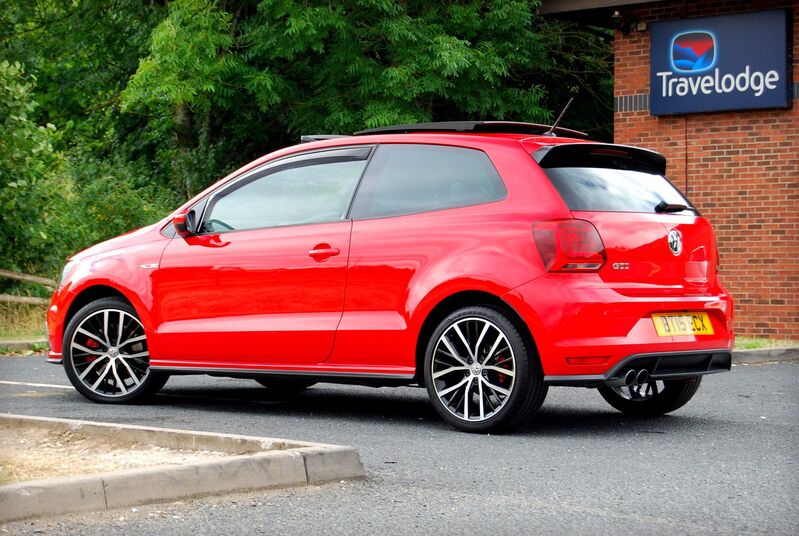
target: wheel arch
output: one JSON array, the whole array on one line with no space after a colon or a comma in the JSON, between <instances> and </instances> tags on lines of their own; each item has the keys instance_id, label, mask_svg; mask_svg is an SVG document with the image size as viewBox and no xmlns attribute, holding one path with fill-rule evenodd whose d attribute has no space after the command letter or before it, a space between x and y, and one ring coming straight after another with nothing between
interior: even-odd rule
<instances>
[{"instance_id":1,"label":"wheel arch","mask_svg":"<svg viewBox=\"0 0 799 536\"><path fill-rule=\"evenodd\" d=\"M424 361L426 348L430 337L440 322L454 311L469 306L487 306L498 310L508 316L533 350L537 352L535 340L527 324L519 313L507 302L497 295L481 290L462 290L446 297L439 301L427 314L418 333L415 352L415 361L416 365L415 380L424 385Z\"/></svg>"},{"instance_id":2,"label":"wheel arch","mask_svg":"<svg viewBox=\"0 0 799 536\"><path fill-rule=\"evenodd\" d=\"M141 319L141 313L135 305L123 292L116 288L106 284L91 284L81 289L76 295L71 302L64 317L63 327L65 331L68 324L79 310L89 304L100 299L107 298L117 298L121 299L133 307Z\"/></svg>"}]
</instances>

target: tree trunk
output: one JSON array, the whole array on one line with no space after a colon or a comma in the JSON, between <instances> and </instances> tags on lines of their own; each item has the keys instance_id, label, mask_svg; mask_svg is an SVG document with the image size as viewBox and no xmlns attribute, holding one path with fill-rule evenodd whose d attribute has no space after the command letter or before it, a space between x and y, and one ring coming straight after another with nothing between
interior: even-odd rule
<instances>
[{"instance_id":1,"label":"tree trunk","mask_svg":"<svg viewBox=\"0 0 799 536\"><path fill-rule=\"evenodd\" d=\"M180 153L184 154L196 146L196 141L193 128L193 113L187 104L180 104L175 107L175 131L177 143ZM191 197L192 192L190 176L187 174L184 187L187 199Z\"/></svg>"}]
</instances>

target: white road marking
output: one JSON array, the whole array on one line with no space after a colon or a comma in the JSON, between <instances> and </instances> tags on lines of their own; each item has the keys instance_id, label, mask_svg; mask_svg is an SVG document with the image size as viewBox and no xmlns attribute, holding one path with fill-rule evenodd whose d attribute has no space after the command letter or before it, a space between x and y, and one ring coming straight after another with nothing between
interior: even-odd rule
<instances>
[{"instance_id":1,"label":"white road marking","mask_svg":"<svg viewBox=\"0 0 799 536\"><path fill-rule=\"evenodd\" d=\"M244 398L224 398L212 396L206 396L195 394L161 393L162 397L186 398L213 401L236 402L253 403L261 405L270 405L282 403L280 400L248 400ZM71 386L67 386L63 385L23 382L0 380L0 384L17 386L40 387L71 390L75 389Z\"/></svg>"},{"instance_id":2,"label":"white road marking","mask_svg":"<svg viewBox=\"0 0 799 536\"><path fill-rule=\"evenodd\" d=\"M22 382L8 381L0 380L0 384L11 385L23 386L38 387L42 387L73 390L74 388L71 386L60 385L54 384L48 384L36 383Z\"/></svg>"}]
</instances>

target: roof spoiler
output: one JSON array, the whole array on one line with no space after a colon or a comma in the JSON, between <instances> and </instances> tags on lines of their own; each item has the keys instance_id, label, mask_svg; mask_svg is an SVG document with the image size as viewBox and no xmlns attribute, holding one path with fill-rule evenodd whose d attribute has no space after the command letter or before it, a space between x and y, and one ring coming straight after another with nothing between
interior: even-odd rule
<instances>
[{"instance_id":1,"label":"roof spoiler","mask_svg":"<svg viewBox=\"0 0 799 536\"><path fill-rule=\"evenodd\" d=\"M582 143L563 143L544 146L534 152L532 156L542 168L573 167L608 167L599 163L610 158L615 158L614 162L618 164L628 162L637 166L632 165L628 167L639 167L643 165L656 171L661 175L665 175L666 167L666 158L659 153L646 149L622 145L580 142Z\"/></svg>"}]
</instances>

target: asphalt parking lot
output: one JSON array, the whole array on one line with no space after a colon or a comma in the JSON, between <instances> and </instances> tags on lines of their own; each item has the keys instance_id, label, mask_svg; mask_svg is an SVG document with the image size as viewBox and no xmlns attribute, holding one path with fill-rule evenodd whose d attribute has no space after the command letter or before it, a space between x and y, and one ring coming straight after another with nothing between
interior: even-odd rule
<instances>
[{"instance_id":1,"label":"asphalt parking lot","mask_svg":"<svg viewBox=\"0 0 799 536\"><path fill-rule=\"evenodd\" d=\"M553 388L534 423L508 436L465 435L444 425L433 412L423 389L354 387L320 384L289 399L273 398L253 381L202 377L173 378L151 405L117 406L91 404L70 388L62 369L35 357L0 357L0 408L2 412L287 438L353 445L359 450L369 475L367 480L235 495L21 522L0 527L3 533L24 534L448 534L747 533L798 534L799 524L799 363L736 365L731 373L707 377L695 398L684 409L664 418L637 420L625 417L611 408L591 389Z\"/></svg>"}]
</instances>

